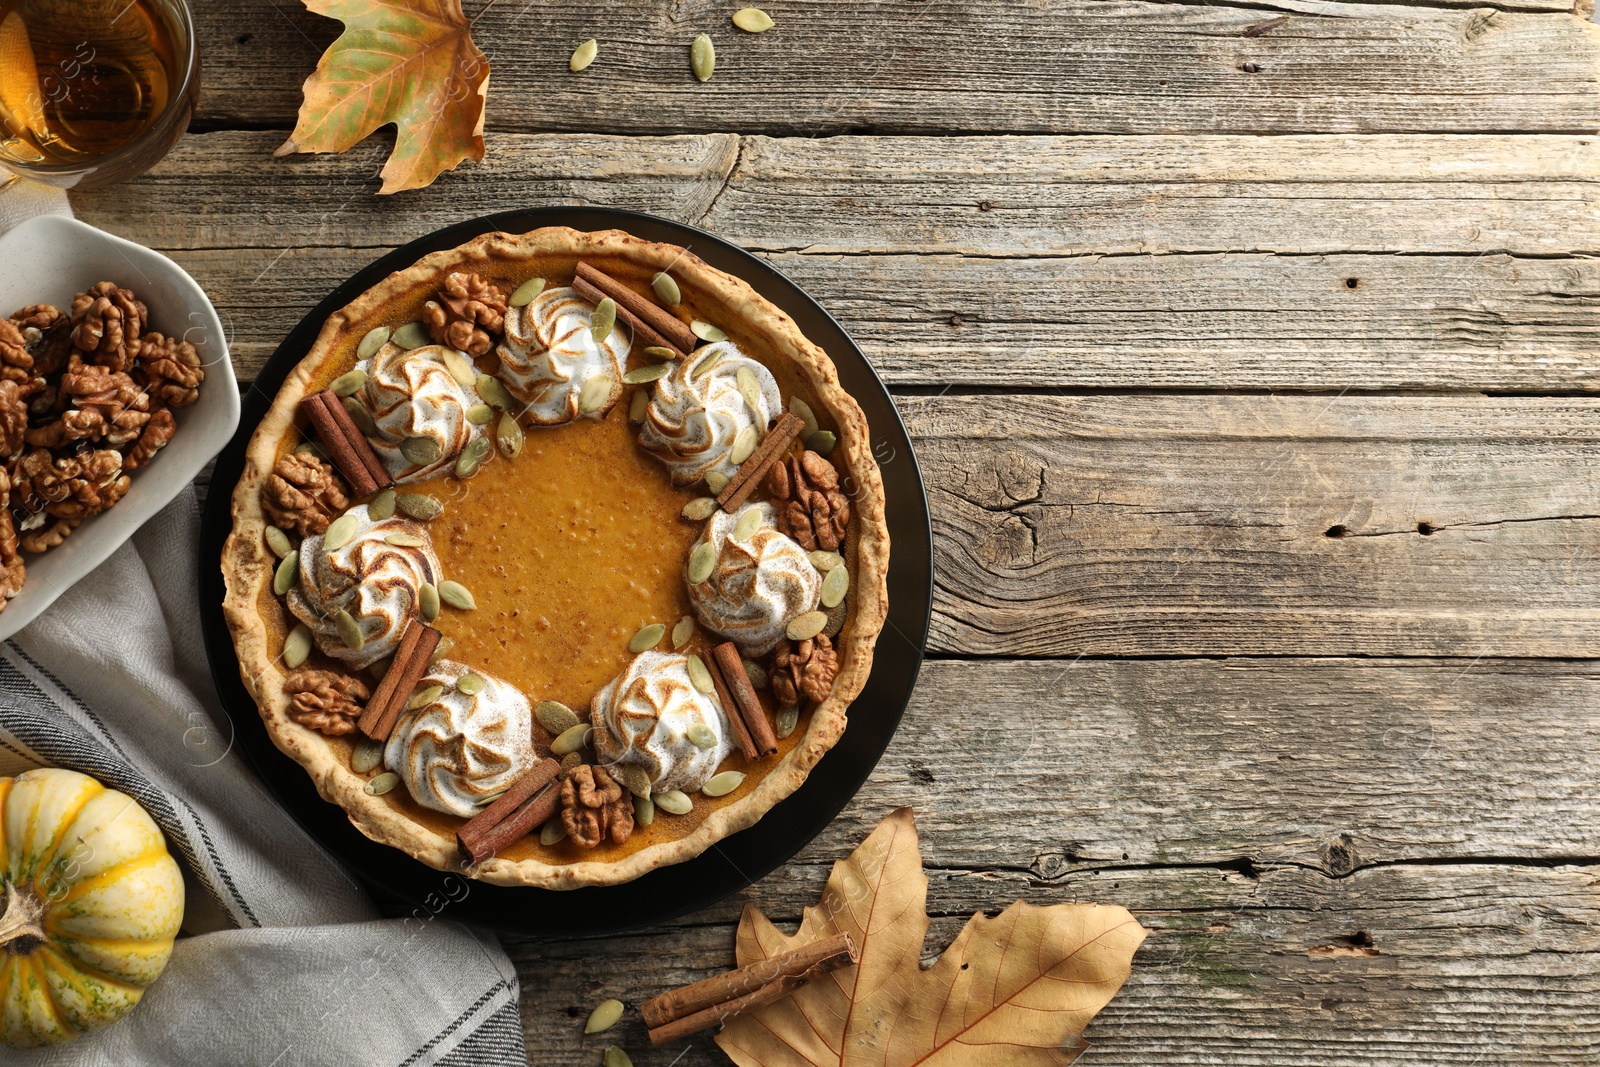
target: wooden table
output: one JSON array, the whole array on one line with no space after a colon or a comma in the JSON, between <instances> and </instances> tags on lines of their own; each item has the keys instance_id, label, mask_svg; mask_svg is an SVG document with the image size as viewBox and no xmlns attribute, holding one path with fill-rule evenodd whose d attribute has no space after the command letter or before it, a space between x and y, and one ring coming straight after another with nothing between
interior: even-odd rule
<instances>
[{"instance_id":1,"label":"wooden table","mask_svg":"<svg viewBox=\"0 0 1600 1067\"><path fill-rule=\"evenodd\" d=\"M74 199L84 219L175 255L216 299L245 379L327 289L384 250L448 222L515 206L585 202L640 209L703 226L766 255L841 318L895 389L928 480L937 540L937 592L929 657L905 724L867 788L799 858L734 899L657 930L595 942L515 943L531 1063L591 1066L602 1042L581 1038L580 1018L608 995L630 1003L731 964L733 924L746 900L793 921L839 859L895 805L915 806L931 879L931 957L973 911L1028 900L1123 903L1152 931L1124 991L1090 1028L1092 1064L1595 1064L1600 1039L1600 361L1599 32L1564 0L1232 4L977 0L768 0L778 29L750 38L726 22L736 3L468 2L491 63L489 158L416 195L374 197L383 137L340 157L272 160L297 110L299 85L338 28L285 0L200 0L207 87L196 129L157 172L118 190ZM613 1032L642 1065L726 1063L710 1041L651 1053L636 1020ZM688 41L704 29L718 40L719 70L702 86L688 74ZM582 76L564 69L573 46L599 36L602 58Z\"/></svg>"}]
</instances>

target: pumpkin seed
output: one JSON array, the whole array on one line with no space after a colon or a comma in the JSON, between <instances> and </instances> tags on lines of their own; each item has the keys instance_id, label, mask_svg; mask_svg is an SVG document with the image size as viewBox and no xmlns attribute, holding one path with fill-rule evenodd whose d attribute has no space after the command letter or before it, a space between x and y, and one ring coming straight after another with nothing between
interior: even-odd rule
<instances>
[{"instance_id":1,"label":"pumpkin seed","mask_svg":"<svg viewBox=\"0 0 1600 1067\"><path fill-rule=\"evenodd\" d=\"M443 353L442 358L448 371L456 382L464 387L474 386L478 375L475 365L469 357L454 349L446 348Z\"/></svg>"},{"instance_id":2,"label":"pumpkin seed","mask_svg":"<svg viewBox=\"0 0 1600 1067\"><path fill-rule=\"evenodd\" d=\"M430 657L429 664L431 666L447 656L454 646L453 640L447 636L444 636L439 639L434 652Z\"/></svg>"},{"instance_id":3,"label":"pumpkin seed","mask_svg":"<svg viewBox=\"0 0 1600 1067\"><path fill-rule=\"evenodd\" d=\"M659 299L665 304L671 306L678 306L681 302L681 291L676 281L670 275L663 271L654 275L652 279L652 288Z\"/></svg>"},{"instance_id":4,"label":"pumpkin seed","mask_svg":"<svg viewBox=\"0 0 1600 1067\"><path fill-rule=\"evenodd\" d=\"M798 397L791 397L789 403L789 411L801 419L804 424L804 432L808 434L816 432L819 428L816 416L810 406L804 401Z\"/></svg>"},{"instance_id":5,"label":"pumpkin seed","mask_svg":"<svg viewBox=\"0 0 1600 1067\"><path fill-rule=\"evenodd\" d=\"M746 776L743 772L733 771L725 771L715 775L702 786L701 792L705 795L711 797L720 797L732 792L742 784Z\"/></svg>"},{"instance_id":6,"label":"pumpkin seed","mask_svg":"<svg viewBox=\"0 0 1600 1067\"><path fill-rule=\"evenodd\" d=\"M826 636L831 639L837 636L842 630L847 614L847 607L843 602L827 611L827 623L822 632Z\"/></svg>"},{"instance_id":7,"label":"pumpkin seed","mask_svg":"<svg viewBox=\"0 0 1600 1067\"><path fill-rule=\"evenodd\" d=\"M567 830L561 817L557 816L546 822L540 830L540 843L546 847L552 847L567 837Z\"/></svg>"},{"instance_id":8,"label":"pumpkin seed","mask_svg":"<svg viewBox=\"0 0 1600 1067\"><path fill-rule=\"evenodd\" d=\"M312 646L312 635L310 629L303 623L298 623L286 636L283 649L283 659L285 666L292 670L302 665L308 657Z\"/></svg>"},{"instance_id":9,"label":"pumpkin seed","mask_svg":"<svg viewBox=\"0 0 1600 1067\"><path fill-rule=\"evenodd\" d=\"M650 403L650 395L648 391L640 390L634 392L630 404L629 419L630 423L637 425L645 421L647 409Z\"/></svg>"},{"instance_id":10,"label":"pumpkin seed","mask_svg":"<svg viewBox=\"0 0 1600 1067\"><path fill-rule=\"evenodd\" d=\"M466 420L472 425L485 425L494 418L495 412L491 405L484 403L479 403L468 408L465 414Z\"/></svg>"},{"instance_id":11,"label":"pumpkin seed","mask_svg":"<svg viewBox=\"0 0 1600 1067\"><path fill-rule=\"evenodd\" d=\"M716 562L717 554L716 546L712 542L708 541L701 544L691 553L687 570L687 578L691 585L699 584L705 581L711 574Z\"/></svg>"},{"instance_id":12,"label":"pumpkin seed","mask_svg":"<svg viewBox=\"0 0 1600 1067\"><path fill-rule=\"evenodd\" d=\"M634 796L648 798L651 790L651 783L648 772L642 767L636 764L625 764L616 773L620 776L623 783Z\"/></svg>"},{"instance_id":13,"label":"pumpkin seed","mask_svg":"<svg viewBox=\"0 0 1600 1067\"><path fill-rule=\"evenodd\" d=\"M343 398L342 403L354 423L364 436L371 437L378 436L378 431L374 420L368 408L353 396Z\"/></svg>"},{"instance_id":14,"label":"pumpkin seed","mask_svg":"<svg viewBox=\"0 0 1600 1067\"><path fill-rule=\"evenodd\" d=\"M264 535L265 541L271 552L280 559L284 558L294 549L286 533L278 527L270 525L266 527Z\"/></svg>"},{"instance_id":15,"label":"pumpkin seed","mask_svg":"<svg viewBox=\"0 0 1600 1067\"><path fill-rule=\"evenodd\" d=\"M653 801L648 795L644 796L634 795L634 815L636 826L647 827L653 822L655 814L655 805Z\"/></svg>"},{"instance_id":16,"label":"pumpkin seed","mask_svg":"<svg viewBox=\"0 0 1600 1067\"><path fill-rule=\"evenodd\" d=\"M514 405L504 383L500 379L487 374L481 374L472 380L472 387L478 391L478 395L482 397L486 403L492 404L502 411L510 411Z\"/></svg>"},{"instance_id":17,"label":"pumpkin seed","mask_svg":"<svg viewBox=\"0 0 1600 1067\"><path fill-rule=\"evenodd\" d=\"M396 496L395 503L397 508L402 514L419 521L430 521L441 515L444 509L442 503L428 494L416 493L401 493Z\"/></svg>"},{"instance_id":18,"label":"pumpkin seed","mask_svg":"<svg viewBox=\"0 0 1600 1067\"><path fill-rule=\"evenodd\" d=\"M764 414L762 399L762 391L758 380L753 370L748 367L740 366L736 373L736 381L740 394L751 411L759 418Z\"/></svg>"},{"instance_id":19,"label":"pumpkin seed","mask_svg":"<svg viewBox=\"0 0 1600 1067\"><path fill-rule=\"evenodd\" d=\"M798 706L788 706L779 709L774 720L774 731L777 737L781 739L791 736L798 724L799 712Z\"/></svg>"},{"instance_id":20,"label":"pumpkin seed","mask_svg":"<svg viewBox=\"0 0 1600 1067\"><path fill-rule=\"evenodd\" d=\"M598 42L592 38L582 42L574 51L569 60L569 69L573 72L580 72L588 67L596 58L598 51Z\"/></svg>"},{"instance_id":21,"label":"pumpkin seed","mask_svg":"<svg viewBox=\"0 0 1600 1067\"><path fill-rule=\"evenodd\" d=\"M579 751L588 741L592 733L592 726L581 722L564 731L551 742L551 752L558 757Z\"/></svg>"},{"instance_id":22,"label":"pumpkin seed","mask_svg":"<svg viewBox=\"0 0 1600 1067\"><path fill-rule=\"evenodd\" d=\"M328 462L329 458L326 452L320 443L316 441L305 441L298 445L293 450L294 454L304 454L309 453L314 455L324 462Z\"/></svg>"},{"instance_id":23,"label":"pumpkin seed","mask_svg":"<svg viewBox=\"0 0 1600 1067\"><path fill-rule=\"evenodd\" d=\"M833 608L843 601L849 588L850 581L849 572L846 567L837 567L828 572L823 582L820 597L820 603L825 608Z\"/></svg>"},{"instance_id":24,"label":"pumpkin seed","mask_svg":"<svg viewBox=\"0 0 1600 1067\"><path fill-rule=\"evenodd\" d=\"M366 783L365 790L369 795L380 796L385 794L395 788L399 783L400 779L397 773L390 771L377 775Z\"/></svg>"},{"instance_id":25,"label":"pumpkin seed","mask_svg":"<svg viewBox=\"0 0 1600 1067\"><path fill-rule=\"evenodd\" d=\"M696 320L690 323L691 332L700 339L709 342L719 342L727 340L727 334L716 326L700 320Z\"/></svg>"},{"instance_id":26,"label":"pumpkin seed","mask_svg":"<svg viewBox=\"0 0 1600 1067\"><path fill-rule=\"evenodd\" d=\"M637 654L642 653L658 645L665 633L665 625L660 623L654 623L645 626L635 633L628 644L629 652Z\"/></svg>"},{"instance_id":27,"label":"pumpkin seed","mask_svg":"<svg viewBox=\"0 0 1600 1067\"><path fill-rule=\"evenodd\" d=\"M437 701L444 693L443 685L433 684L415 693L406 704L406 710L416 710L427 707Z\"/></svg>"},{"instance_id":28,"label":"pumpkin seed","mask_svg":"<svg viewBox=\"0 0 1600 1067\"><path fill-rule=\"evenodd\" d=\"M474 610L477 605L471 592L464 586L452 580L446 580L438 584L438 592L441 600L446 604L459 610Z\"/></svg>"},{"instance_id":29,"label":"pumpkin seed","mask_svg":"<svg viewBox=\"0 0 1600 1067\"><path fill-rule=\"evenodd\" d=\"M536 277L528 280L518 287L512 294L508 302L511 307L524 307L543 291L546 283L542 277Z\"/></svg>"},{"instance_id":30,"label":"pumpkin seed","mask_svg":"<svg viewBox=\"0 0 1600 1067\"><path fill-rule=\"evenodd\" d=\"M748 659L742 659L741 663L753 687L763 689L768 687L770 680L766 669L758 662Z\"/></svg>"},{"instance_id":31,"label":"pumpkin seed","mask_svg":"<svg viewBox=\"0 0 1600 1067\"><path fill-rule=\"evenodd\" d=\"M704 694L710 694L714 692L715 686L708 669L698 655L691 654L687 656L686 669L692 683L697 690Z\"/></svg>"},{"instance_id":32,"label":"pumpkin seed","mask_svg":"<svg viewBox=\"0 0 1600 1067\"><path fill-rule=\"evenodd\" d=\"M394 516L396 508L396 491L391 488L386 488L377 493L368 504L368 518L375 522L384 521Z\"/></svg>"},{"instance_id":33,"label":"pumpkin seed","mask_svg":"<svg viewBox=\"0 0 1600 1067\"><path fill-rule=\"evenodd\" d=\"M827 621L827 617L825 613L813 610L800 615L790 621L786 628L786 635L792 640L798 641L812 638L821 632Z\"/></svg>"},{"instance_id":34,"label":"pumpkin seed","mask_svg":"<svg viewBox=\"0 0 1600 1067\"><path fill-rule=\"evenodd\" d=\"M717 746L718 740L714 732L705 723L695 723L687 729L686 736L691 743L702 750L709 750Z\"/></svg>"},{"instance_id":35,"label":"pumpkin seed","mask_svg":"<svg viewBox=\"0 0 1600 1067\"><path fill-rule=\"evenodd\" d=\"M605 341L610 335L614 327L617 317L615 300L610 297L604 297L596 306L592 315L590 331L595 342L599 343Z\"/></svg>"},{"instance_id":36,"label":"pumpkin seed","mask_svg":"<svg viewBox=\"0 0 1600 1067\"><path fill-rule=\"evenodd\" d=\"M654 794L652 800L657 809L675 815L685 815L692 809L692 801L690 797L680 790L671 790Z\"/></svg>"},{"instance_id":37,"label":"pumpkin seed","mask_svg":"<svg viewBox=\"0 0 1600 1067\"><path fill-rule=\"evenodd\" d=\"M273 585L274 593L279 596L284 596L295 585L299 559L299 551L292 551L282 559L275 571Z\"/></svg>"},{"instance_id":38,"label":"pumpkin seed","mask_svg":"<svg viewBox=\"0 0 1600 1067\"><path fill-rule=\"evenodd\" d=\"M399 450L408 462L419 467L425 467L439 462L444 456L443 447L432 437L408 437L401 442Z\"/></svg>"},{"instance_id":39,"label":"pumpkin seed","mask_svg":"<svg viewBox=\"0 0 1600 1067\"><path fill-rule=\"evenodd\" d=\"M748 542L762 525L763 513L760 506L746 508L736 523L733 533L733 538L738 541Z\"/></svg>"},{"instance_id":40,"label":"pumpkin seed","mask_svg":"<svg viewBox=\"0 0 1600 1067\"><path fill-rule=\"evenodd\" d=\"M673 628L671 635L672 646L675 650L680 649L686 645L692 637L694 632L694 622L692 616L686 615L679 619Z\"/></svg>"},{"instance_id":41,"label":"pumpkin seed","mask_svg":"<svg viewBox=\"0 0 1600 1067\"><path fill-rule=\"evenodd\" d=\"M706 473L704 477L708 488L714 493L720 493L725 488L730 480L729 476L719 471L712 470Z\"/></svg>"},{"instance_id":42,"label":"pumpkin seed","mask_svg":"<svg viewBox=\"0 0 1600 1067\"><path fill-rule=\"evenodd\" d=\"M816 550L808 553L808 559L818 571L825 574L834 569L844 565L844 561L840 553L828 551Z\"/></svg>"},{"instance_id":43,"label":"pumpkin seed","mask_svg":"<svg viewBox=\"0 0 1600 1067\"><path fill-rule=\"evenodd\" d=\"M681 511L681 516L692 521L702 521L710 517L719 508L715 497L699 497L687 503Z\"/></svg>"},{"instance_id":44,"label":"pumpkin seed","mask_svg":"<svg viewBox=\"0 0 1600 1067\"><path fill-rule=\"evenodd\" d=\"M562 771L569 771L585 763L582 752L572 752L561 758L560 765Z\"/></svg>"},{"instance_id":45,"label":"pumpkin seed","mask_svg":"<svg viewBox=\"0 0 1600 1067\"><path fill-rule=\"evenodd\" d=\"M645 356L654 360L666 362L676 360L679 356L673 349L662 346L647 346L642 351Z\"/></svg>"},{"instance_id":46,"label":"pumpkin seed","mask_svg":"<svg viewBox=\"0 0 1600 1067\"><path fill-rule=\"evenodd\" d=\"M653 382L665 376L671 371L672 367L671 363L655 363L636 368L625 373L623 380L629 384L644 384Z\"/></svg>"},{"instance_id":47,"label":"pumpkin seed","mask_svg":"<svg viewBox=\"0 0 1600 1067\"><path fill-rule=\"evenodd\" d=\"M559 735L580 722L577 715L569 708L560 702L547 700L538 702L535 708L535 716L543 728L553 735Z\"/></svg>"},{"instance_id":48,"label":"pumpkin seed","mask_svg":"<svg viewBox=\"0 0 1600 1067\"><path fill-rule=\"evenodd\" d=\"M474 801L474 807L480 808L485 808L491 805L504 796L507 790L500 790Z\"/></svg>"},{"instance_id":49,"label":"pumpkin seed","mask_svg":"<svg viewBox=\"0 0 1600 1067\"><path fill-rule=\"evenodd\" d=\"M507 412L501 415L495 431L496 441L502 453L509 458L514 458L520 454L525 442L525 433L513 413Z\"/></svg>"},{"instance_id":50,"label":"pumpkin seed","mask_svg":"<svg viewBox=\"0 0 1600 1067\"><path fill-rule=\"evenodd\" d=\"M715 49L711 38L705 34L695 36L691 46L691 68L696 78L702 83L708 81L713 75L715 67Z\"/></svg>"},{"instance_id":51,"label":"pumpkin seed","mask_svg":"<svg viewBox=\"0 0 1600 1067\"><path fill-rule=\"evenodd\" d=\"M729 458L734 464L741 464L751 456L759 442L759 433L755 425L747 425L736 436L731 448Z\"/></svg>"},{"instance_id":52,"label":"pumpkin seed","mask_svg":"<svg viewBox=\"0 0 1600 1067\"><path fill-rule=\"evenodd\" d=\"M744 8L734 13L732 20L736 27L748 33L757 34L772 28L774 23L770 16L763 10L756 8Z\"/></svg>"},{"instance_id":53,"label":"pumpkin seed","mask_svg":"<svg viewBox=\"0 0 1600 1067\"><path fill-rule=\"evenodd\" d=\"M602 1032L614 1026L620 1019L623 1013L624 1007L620 1000L611 999L601 1003L592 1011L585 1024L584 1033L589 1034Z\"/></svg>"},{"instance_id":54,"label":"pumpkin seed","mask_svg":"<svg viewBox=\"0 0 1600 1067\"><path fill-rule=\"evenodd\" d=\"M351 396L357 392L366 384L367 378L366 371L359 369L354 369L336 377L331 381L328 388L337 396L342 398Z\"/></svg>"},{"instance_id":55,"label":"pumpkin seed","mask_svg":"<svg viewBox=\"0 0 1600 1067\"><path fill-rule=\"evenodd\" d=\"M465 479L471 477L488 458L493 448L492 442L486 437L478 437L468 444L455 464L456 477Z\"/></svg>"},{"instance_id":56,"label":"pumpkin seed","mask_svg":"<svg viewBox=\"0 0 1600 1067\"><path fill-rule=\"evenodd\" d=\"M381 743L367 738L363 738L353 746L351 758L351 769L357 774L366 774L377 768L381 763L384 747Z\"/></svg>"},{"instance_id":57,"label":"pumpkin seed","mask_svg":"<svg viewBox=\"0 0 1600 1067\"><path fill-rule=\"evenodd\" d=\"M393 342L403 348L409 350L425 346L431 343L431 339L425 326L419 322L411 322L395 330L391 337Z\"/></svg>"},{"instance_id":58,"label":"pumpkin seed","mask_svg":"<svg viewBox=\"0 0 1600 1067\"><path fill-rule=\"evenodd\" d=\"M437 588L431 583L423 583L418 590L418 602L419 612L424 622L431 623L437 618L441 610L441 603Z\"/></svg>"},{"instance_id":59,"label":"pumpkin seed","mask_svg":"<svg viewBox=\"0 0 1600 1067\"><path fill-rule=\"evenodd\" d=\"M340 609L335 616L335 625L342 642L348 648L354 651L360 651L364 646L365 640L364 635L358 623L348 610Z\"/></svg>"},{"instance_id":60,"label":"pumpkin seed","mask_svg":"<svg viewBox=\"0 0 1600 1067\"><path fill-rule=\"evenodd\" d=\"M689 379L697 379L715 367L722 360L723 352L715 351L704 357L694 366L689 375Z\"/></svg>"},{"instance_id":61,"label":"pumpkin seed","mask_svg":"<svg viewBox=\"0 0 1600 1067\"><path fill-rule=\"evenodd\" d=\"M609 1046L603 1051L602 1067L633 1067L631 1059L624 1050L616 1046Z\"/></svg>"},{"instance_id":62,"label":"pumpkin seed","mask_svg":"<svg viewBox=\"0 0 1600 1067\"><path fill-rule=\"evenodd\" d=\"M471 672L469 672L460 676L456 684L457 691L467 695L475 695L482 692L487 682L482 676Z\"/></svg>"},{"instance_id":63,"label":"pumpkin seed","mask_svg":"<svg viewBox=\"0 0 1600 1067\"><path fill-rule=\"evenodd\" d=\"M604 407L610 398L614 383L608 375L598 375L585 382L579 396L579 409L581 414L590 414Z\"/></svg>"},{"instance_id":64,"label":"pumpkin seed","mask_svg":"<svg viewBox=\"0 0 1600 1067\"><path fill-rule=\"evenodd\" d=\"M421 547L427 544L427 539L421 536L407 532L396 532L385 536L385 543L392 546L401 547Z\"/></svg>"},{"instance_id":65,"label":"pumpkin seed","mask_svg":"<svg viewBox=\"0 0 1600 1067\"><path fill-rule=\"evenodd\" d=\"M832 431L820 429L807 435L806 442L808 449L823 456L828 456L834 449L837 443L837 435Z\"/></svg>"},{"instance_id":66,"label":"pumpkin seed","mask_svg":"<svg viewBox=\"0 0 1600 1067\"><path fill-rule=\"evenodd\" d=\"M391 339L391 329L385 326L378 326L368 331L357 345L356 354L358 360L365 360L370 358L374 355Z\"/></svg>"},{"instance_id":67,"label":"pumpkin seed","mask_svg":"<svg viewBox=\"0 0 1600 1067\"><path fill-rule=\"evenodd\" d=\"M347 513L331 521L324 534L322 549L326 552L337 551L350 543L358 532L360 521L354 513Z\"/></svg>"}]
</instances>

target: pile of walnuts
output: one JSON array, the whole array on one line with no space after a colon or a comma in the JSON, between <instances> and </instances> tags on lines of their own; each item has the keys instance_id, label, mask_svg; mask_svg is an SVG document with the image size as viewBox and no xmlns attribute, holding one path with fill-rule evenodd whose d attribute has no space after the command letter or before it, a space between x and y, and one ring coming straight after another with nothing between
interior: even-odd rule
<instances>
[{"instance_id":1,"label":"pile of walnuts","mask_svg":"<svg viewBox=\"0 0 1600 1067\"><path fill-rule=\"evenodd\" d=\"M68 310L41 303L23 308L0 322L0 610L22 587L26 574L22 553L41 553L61 543L86 519L109 509L128 492L131 472L146 465L175 435L174 409L194 404L205 373L193 344L149 330L148 309L130 290L102 281L74 298Z\"/></svg>"}]
</instances>

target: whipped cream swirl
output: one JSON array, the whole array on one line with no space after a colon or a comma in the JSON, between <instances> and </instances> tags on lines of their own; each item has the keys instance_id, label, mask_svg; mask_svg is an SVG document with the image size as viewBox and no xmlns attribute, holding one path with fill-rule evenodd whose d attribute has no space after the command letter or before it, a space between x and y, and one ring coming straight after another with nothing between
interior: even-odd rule
<instances>
[{"instance_id":1,"label":"whipped cream swirl","mask_svg":"<svg viewBox=\"0 0 1600 1067\"><path fill-rule=\"evenodd\" d=\"M735 440L744 428L754 425L762 435L783 409L779 386L765 366L743 354L731 340L699 347L658 382L639 437L641 445L669 467L675 485L689 485L714 470L731 477L738 467L729 457ZM737 376L740 368L751 369L759 386L760 409L753 412L739 390ZM697 377L691 372L705 360L717 356L717 363Z\"/></svg>"},{"instance_id":2,"label":"whipped cream swirl","mask_svg":"<svg viewBox=\"0 0 1600 1067\"><path fill-rule=\"evenodd\" d=\"M428 478L448 468L475 437L487 431L487 426L469 423L466 410L483 402L472 386L464 386L452 375L444 359L445 347L433 345L407 350L391 343L356 367L367 374L366 382L356 395L372 414L379 433L370 442L396 482L410 482ZM400 448L407 438L424 438L438 445L439 460L425 464L412 463Z\"/></svg>"},{"instance_id":3,"label":"whipped cream swirl","mask_svg":"<svg viewBox=\"0 0 1600 1067\"><path fill-rule=\"evenodd\" d=\"M497 350L501 365L499 377L513 395L527 405L526 416L533 422L548 426L565 424L581 417L603 418L622 395L622 378L630 345L627 326L619 321L603 342L595 342L591 331L594 309L571 288L547 289L524 307L510 310L505 319L505 342ZM580 396L586 383L599 376L607 376L612 383L603 403L590 412L580 414Z\"/></svg>"},{"instance_id":4,"label":"whipped cream swirl","mask_svg":"<svg viewBox=\"0 0 1600 1067\"><path fill-rule=\"evenodd\" d=\"M435 700L402 716L385 746L384 765L401 777L414 799L423 806L467 819L476 814L484 801L507 788L536 764L539 758L532 740L533 715L529 699L513 686L481 671L470 671L484 680L482 691L469 695L458 688L459 680L470 668L443 658L431 666L418 685L419 691L438 685L443 691Z\"/></svg>"},{"instance_id":5,"label":"whipped cream swirl","mask_svg":"<svg viewBox=\"0 0 1600 1067\"><path fill-rule=\"evenodd\" d=\"M597 693L591 703L592 743L601 762L608 766L635 764L645 768L656 793L675 789L690 792L700 789L732 750L731 734L725 715L715 697L696 690L688 674L686 655L646 651L635 658L627 668ZM711 748L701 748L688 738L688 731L697 724L707 727L717 742Z\"/></svg>"},{"instance_id":6,"label":"whipped cream swirl","mask_svg":"<svg viewBox=\"0 0 1600 1067\"><path fill-rule=\"evenodd\" d=\"M718 554L712 570L705 582L687 584L693 610L703 626L733 641L746 656L759 656L771 650L783 639L790 620L817 607L823 579L801 546L777 528L777 511L770 503L751 503L731 514L719 510L711 517L695 547L710 541ZM740 517L753 509L761 511L761 522L747 541L733 537Z\"/></svg>"},{"instance_id":7,"label":"whipped cream swirl","mask_svg":"<svg viewBox=\"0 0 1600 1067\"><path fill-rule=\"evenodd\" d=\"M393 653L416 607L418 590L424 583L438 584L441 568L424 527L400 516L373 522L365 505L357 505L345 513L359 518L358 532L347 544L332 552L325 551L323 535L308 536L300 546L299 581L285 596L290 611L310 628L320 651L355 668L365 667ZM362 632L364 643L358 651L345 646L334 619L341 609L350 612ZM400 533L418 535L424 542L419 546L390 545L385 538Z\"/></svg>"}]
</instances>

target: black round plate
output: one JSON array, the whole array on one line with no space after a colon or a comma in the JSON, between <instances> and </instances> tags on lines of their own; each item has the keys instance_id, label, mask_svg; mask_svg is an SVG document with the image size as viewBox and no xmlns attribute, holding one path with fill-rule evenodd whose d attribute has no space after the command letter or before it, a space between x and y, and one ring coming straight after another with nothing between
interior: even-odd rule
<instances>
[{"instance_id":1,"label":"black round plate","mask_svg":"<svg viewBox=\"0 0 1600 1067\"><path fill-rule=\"evenodd\" d=\"M840 812L868 777L898 726L918 675L930 619L932 588L931 528L922 479L909 439L891 398L869 363L840 325L803 291L766 262L714 236L688 226L638 213L600 208L551 207L494 214L441 229L380 258L337 288L285 338L244 399L239 431L217 462L203 518L201 584L204 629L212 674L242 750L278 800L310 835L350 867L388 909L443 915L512 933L566 937L604 934L654 924L702 908L756 881L796 854ZM621 229L646 240L684 246L714 267L741 278L788 314L833 359L842 382L866 413L886 489L891 542L889 618L876 647L871 677L852 707L846 732L795 793L768 813L757 826L725 839L694 860L653 871L625 885L564 891L560 909L539 906L548 890L497 886L434 870L359 833L336 807L321 799L304 771L274 746L239 675L238 663L222 613L223 583L216 561L231 527L230 502L248 440L289 371L308 351L326 318L393 271L404 269L429 252L450 249L488 231L520 233L551 224L583 230Z\"/></svg>"}]
</instances>

